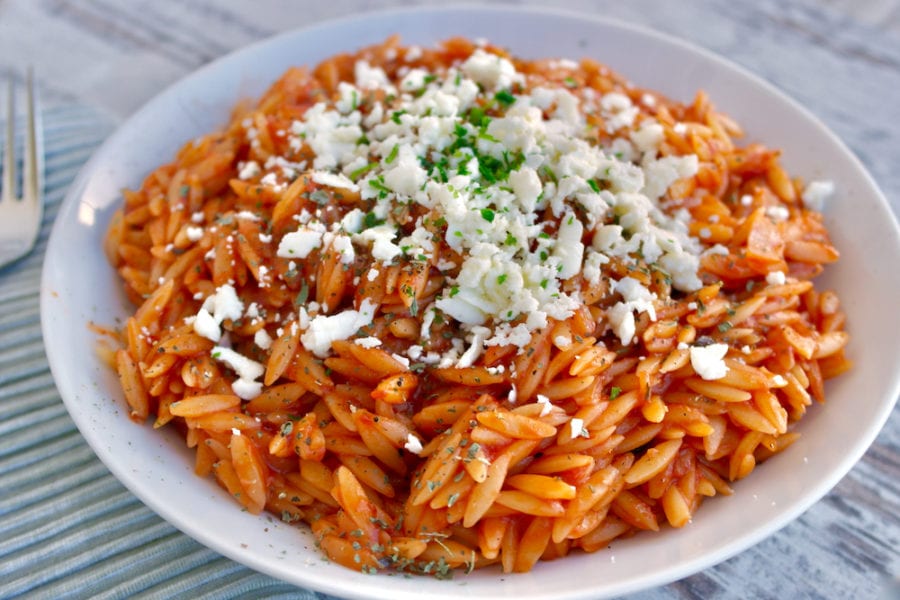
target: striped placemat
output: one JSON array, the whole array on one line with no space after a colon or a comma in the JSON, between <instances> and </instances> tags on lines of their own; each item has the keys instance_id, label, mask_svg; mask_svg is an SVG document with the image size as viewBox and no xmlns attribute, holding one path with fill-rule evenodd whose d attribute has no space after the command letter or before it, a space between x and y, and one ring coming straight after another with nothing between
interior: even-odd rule
<instances>
[{"instance_id":1,"label":"striped placemat","mask_svg":"<svg viewBox=\"0 0 900 600\"><path fill-rule=\"evenodd\" d=\"M112 123L86 107L66 107L44 112L46 193L44 222L37 246L29 256L0 271L0 598L26 597L31 598L285 598L316 599L324 597L255 572L209 550L166 523L123 487L96 457L70 419L56 389L46 360L39 319L40 272L50 230L62 199L77 172L112 128Z\"/></svg>"}]
</instances>

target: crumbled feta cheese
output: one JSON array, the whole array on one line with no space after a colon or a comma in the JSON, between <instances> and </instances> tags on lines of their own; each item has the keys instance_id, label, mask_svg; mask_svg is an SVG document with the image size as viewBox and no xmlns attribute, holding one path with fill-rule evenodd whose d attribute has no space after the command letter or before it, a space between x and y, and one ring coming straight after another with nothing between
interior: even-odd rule
<instances>
[{"instance_id":1,"label":"crumbled feta cheese","mask_svg":"<svg viewBox=\"0 0 900 600\"><path fill-rule=\"evenodd\" d=\"M197 334L214 342L219 342L221 338L221 333L219 324L207 310L201 308L198 312L192 324L194 330Z\"/></svg>"},{"instance_id":2,"label":"crumbled feta cheese","mask_svg":"<svg viewBox=\"0 0 900 600\"><path fill-rule=\"evenodd\" d=\"M200 240L203 236L204 231L202 227L194 227L188 226L185 231L187 239L192 242L196 242Z\"/></svg>"},{"instance_id":3,"label":"crumbled feta cheese","mask_svg":"<svg viewBox=\"0 0 900 600\"><path fill-rule=\"evenodd\" d=\"M675 181L696 175L699 169L699 161L697 156L692 154L684 156L667 156L643 165L645 176L645 185L642 192L652 200L659 199Z\"/></svg>"},{"instance_id":4,"label":"crumbled feta cheese","mask_svg":"<svg viewBox=\"0 0 900 600\"><path fill-rule=\"evenodd\" d=\"M564 217L558 231L558 239L552 254L559 259L559 278L568 279L580 271L583 261L584 245L581 241L583 233L583 224L571 213L567 213Z\"/></svg>"},{"instance_id":5,"label":"crumbled feta cheese","mask_svg":"<svg viewBox=\"0 0 900 600\"><path fill-rule=\"evenodd\" d=\"M508 393L507 400L510 404L515 404L517 400L518 395L518 391L515 385L513 384L510 389Z\"/></svg>"},{"instance_id":6,"label":"crumbled feta cheese","mask_svg":"<svg viewBox=\"0 0 900 600\"><path fill-rule=\"evenodd\" d=\"M268 350L271 346L273 341L271 337L265 329L260 329L255 332L254 337L254 343L263 350Z\"/></svg>"},{"instance_id":7,"label":"crumbled feta cheese","mask_svg":"<svg viewBox=\"0 0 900 600\"><path fill-rule=\"evenodd\" d=\"M331 242L330 248L340 255L340 262L345 265L352 264L355 259L355 252L351 240L351 238L345 235L336 235Z\"/></svg>"},{"instance_id":8,"label":"crumbled feta cheese","mask_svg":"<svg viewBox=\"0 0 900 600\"><path fill-rule=\"evenodd\" d=\"M320 358L328 357L333 341L347 339L358 330L371 324L376 306L368 299L364 299L359 310L347 310L331 316L318 315L311 320L305 332L301 337L301 344L308 350Z\"/></svg>"},{"instance_id":9,"label":"crumbled feta cheese","mask_svg":"<svg viewBox=\"0 0 900 600\"><path fill-rule=\"evenodd\" d=\"M255 161L246 161L241 167L238 174L238 178L242 180L249 180L258 176L261 172L259 164Z\"/></svg>"},{"instance_id":10,"label":"crumbled feta cheese","mask_svg":"<svg viewBox=\"0 0 900 600\"><path fill-rule=\"evenodd\" d=\"M406 92L411 92L420 90L426 86L426 79L429 75L428 70L416 68L417 69L411 69L407 75L402 80L400 84L400 90Z\"/></svg>"},{"instance_id":11,"label":"crumbled feta cheese","mask_svg":"<svg viewBox=\"0 0 900 600\"><path fill-rule=\"evenodd\" d=\"M265 371L265 366L242 355L229 348L221 346L215 346L212 350L212 355L214 359L224 363L236 373L241 378L249 380L253 380L263 375Z\"/></svg>"},{"instance_id":12,"label":"crumbled feta cheese","mask_svg":"<svg viewBox=\"0 0 900 600\"><path fill-rule=\"evenodd\" d=\"M553 341L555 346L560 349L564 350L569 347L572 343L571 337L560 335L555 337L554 337Z\"/></svg>"},{"instance_id":13,"label":"crumbled feta cheese","mask_svg":"<svg viewBox=\"0 0 900 600\"><path fill-rule=\"evenodd\" d=\"M783 206L776 205L767 207L765 213L773 220L777 222L783 221L789 218L790 214L789 209Z\"/></svg>"},{"instance_id":14,"label":"crumbled feta cheese","mask_svg":"<svg viewBox=\"0 0 900 600\"><path fill-rule=\"evenodd\" d=\"M371 243L371 251L373 258L386 265L391 263L393 259L402 254L402 249L392 241L396 238L396 231L394 227L388 224L385 224L367 229L353 236L353 240L361 244L366 244Z\"/></svg>"},{"instance_id":15,"label":"crumbled feta cheese","mask_svg":"<svg viewBox=\"0 0 900 600\"><path fill-rule=\"evenodd\" d=\"M473 328L472 340L466 351L461 355L456 365L457 368L467 368L473 365L483 352L484 342L487 336L491 332L487 329L482 327Z\"/></svg>"},{"instance_id":16,"label":"crumbled feta cheese","mask_svg":"<svg viewBox=\"0 0 900 600\"><path fill-rule=\"evenodd\" d=\"M728 368L723 359L727 353L729 345L721 343L715 343L705 346L692 346L690 349L690 361L693 369L703 380L715 380L720 379L727 374Z\"/></svg>"},{"instance_id":17,"label":"crumbled feta cheese","mask_svg":"<svg viewBox=\"0 0 900 600\"><path fill-rule=\"evenodd\" d=\"M417 455L421 453L423 449L423 446L420 440L414 435L410 433L407 436L407 440L403 447L410 452Z\"/></svg>"},{"instance_id":18,"label":"crumbled feta cheese","mask_svg":"<svg viewBox=\"0 0 900 600\"><path fill-rule=\"evenodd\" d=\"M549 415L552 411L553 406L548 397L540 394L539 393L536 397L537 403L541 405L541 411L539 416L542 417Z\"/></svg>"},{"instance_id":19,"label":"crumbled feta cheese","mask_svg":"<svg viewBox=\"0 0 900 600\"><path fill-rule=\"evenodd\" d=\"M232 383L232 390L236 395L245 400L252 400L261 394L262 390L262 382L253 381L245 379L239 378Z\"/></svg>"},{"instance_id":20,"label":"crumbled feta cheese","mask_svg":"<svg viewBox=\"0 0 900 600\"><path fill-rule=\"evenodd\" d=\"M222 362L238 375L238 379L232 384L232 388L236 395L246 400L254 398L261 393L262 384L254 381L265 373L265 369L263 365L244 356L229 348L222 346L215 346L210 353L215 360Z\"/></svg>"},{"instance_id":21,"label":"crumbled feta cheese","mask_svg":"<svg viewBox=\"0 0 900 600\"><path fill-rule=\"evenodd\" d=\"M296 231L285 234L281 240L276 254L280 257L285 258L306 258L313 250L322 246L322 238L325 232L325 226L318 222L311 222L306 225L299 227Z\"/></svg>"},{"instance_id":22,"label":"crumbled feta cheese","mask_svg":"<svg viewBox=\"0 0 900 600\"><path fill-rule=\"evenodd\" d=\"M285 188L284 184L278 182L277 174L270 172L264 176L260 181L260 184L272 188L276 192L280 192Z\"/></svg>"},{"instance_id":23,"label":"crumbled feta cheese","mask_svg":"<svg viewBox=\"0 0 900 600\"><path fill-rule=\"evenodd\" d=\"M404 58L405 62L413 62L419 60L423 55L421 47L413 45L413 46L408 47L405 53Z\"/></svg>"},{"instance_id":24,"label":"crumbled feta cheese","mask_svg":"<svg viewBox=\"0 0 900 600\"><path fill-rule=\"evenodd\" d=\"M264 265L259 265L257 269L257 276L260 287L267 287L269 283L269 268Z\"/></svg>"},{"instance_id":25,"label":"crumbled feta cheese","mask_svg":"<svg viewBox=\"0 0 900 600\"><path fill-rule=\"evenodd\" d=\"M583 419L579 418L572 418L569 423L570 427L570 436L574 439L580 437L589 437L584 427L584 423Z\"/></svg>"},{"instance_id":26,"label":"crumbled feta cheese","mask_svg":"<svg viewBox=\"0 0 900 600\"><path fill-rule=\"evenodd\" d=\"M786 277L784 272L780 271L771 271L766 276L766 282L770 285L783 285L786 281Z\"/></svg>"},{"instance_id":27,"label":"crumbled feta cheese","mask_svg":"<svg viewBox=\"0 0 900 600\"><path fill-rule=\"evenodd\" d=\"M704 255L726 255L731 254L729 250L726 246L719 244L715 244L703 252ZM704 237L702 230L701 232L701 237Z\"/></svg>"},{"instance_id":28,"label":"crumbled feta cheese","mask_svg":"<svg viewBox=\"0 0 900 600\"><path fill-rule=\"evenodd\" d=\"M210 296L204 301L203 308L208 312L212 314L214 319L217 324L221 324L225 319L237 320L241 318L244 308L243 302L239 298L235 289L231 284L225 284L216 289L216 293Z\"/></svg>"},{"instance_id":29,"label":"crumbled feta cheese","mask_svg":"<svg viewBox=\"0 0 900 600\"><path fill-rule=\"evenodd\" d=\"M460 70L468 77L489 90L508 88L514 83L519 83L523 81L523 77L517 73L514 66L509 60L494 54L489 53L479 48L460 66Z\"/></svg>"},{"instance_id":30,"label":"crumbled feta cheese","mask_svg":"<svg viewBox=\"0 0 900 600\"><path fill-rule=\"evenodd\" d=\"M359 232L363 226L365 215L362 210L354 208L343 216L341 220L341 228L347 233L353 234Z\"/></svg>"},{"instance_id":31,"label":"crumbled feta cheese","mask_svg":"<svg viewBox=\"0 0 900 600\"><path fill-rule=\"evenodd\" d=\"M804 204L807 209L819 212L822 212L825 202L833 195L835 188L834 182L825 180L827 181L813 181L806 185L801 195Z\"/></svg>"},{"instance_id":32,"label":"crumbled feta cheese","mask_svg":"<svg viewBox=\"0 0 900 600\"><path fill-rule=\"evenodd\" d=\"M788 381L780 374L777 374L772 377L772 387L783 387L788 385Z\"/></svg>"},{"instance_id":33,"label":"crumbled feta cheese","mask_svg":"<svg viewBox=\"0 0 900 600\"><path fill-rule=\"evenodd\" d=\"M312 178L314 182L327 187L343 189L347 189L355 192L359 190L359 186L347 177L341 174L335 174L325 171L313 171Z\"/></svg>"},{"instance_id":34,"label":"crumbled feta cheese","mask_svg":"<svg viewBox=\"0 0 900 600\"><path fill-rule=\"evenodd\" d=\"M379 338L375 337L366 337L362 338L358 338L354 340L355 344L368 349L374 348L379 346L383 343Z\"/></svg>"},{"instance_id":35,"label":"crumbled feta cheese","mask_svg":"<svg viewBox=\"0 0 900 600\"><path fill-rule=\"evenodd\" d=\"M636 327L634 313L646 312L652 321L656 321L656 313L654 303L657 295L652 293L637 280L630 277L625 277L613 283L613 290L622 295L623 301L617 303L607 311L607 317L614 332L625 346L630 344L634 335Z\"/></svg>"},{"instance_id":36,"label":"crumbled feta cheese","mask_svg":"<svg viewBox=\"0 0 900 600\"><path fill-rule=\"evenodd\" d=\"M618 92L611 92L606 94L601 98L600 105L602 111L602 115L606 121L606 128L608 132L612 133L624 127L630 127L633 123L639 111L638 107L634 106L629 97Z\"/></svg>"},{"instance_id":37,"label":"crumbled feta cheese","mask_svg":"<svg viewBox=\"0 0 900 600\"><path fill-rule=\"evenodd\" d=\"M395 91L393 87L389 82L385 73L380 67L372 67L367 61L361 60L355 63L354 68L354 73L357 87L364 90L377 89L383 89L391 92Z\"/></svg>"},{"instance_id":38,"label":"crumbled feta cheese","mask_svg":"<svg viewBox=\"0 0 900 600\"><path fill-rule=\"evenodd\" d=\"M662 126L658 122L644 123L640 128L631 134L631 141L642 154L650 154L654 155L664 138L664 131Z\"/></svg>"}]
</instances>

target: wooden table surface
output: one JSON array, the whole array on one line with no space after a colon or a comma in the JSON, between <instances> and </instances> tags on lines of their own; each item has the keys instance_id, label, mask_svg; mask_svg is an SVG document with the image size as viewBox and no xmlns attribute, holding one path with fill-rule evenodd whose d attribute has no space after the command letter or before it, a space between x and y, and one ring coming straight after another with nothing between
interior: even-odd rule
<instances>
[{"instance_id":1,"label":"wooden table surface","mask_svg":"<svg viewBox=\"0 0 900 600\"><path fill-rule=\"evenodd\" d=\"M89 113L97 125L81 134L94 143L165 86L220 55L276 32L335 17L392 6L444 4L434 0L331 0L324 2L277 0L118 1L114 0L0 0L0 70L30 64L35 67L45 108ZM900 201L900 0L701 0L689 2L572 0L557 3L560 7L632 21L681 37L725 56L772 82L806 106L836 132L866 164L898 214ZM880 436L859 464L826 497L784 530L720 565L670 585L636 594L632 598L900 598L900 411L895 409ZM105 531L108 539L127 535L128 521L147 524L142 543L104 554L104 563L119 565L114 574L97 561L52 561L53 548L75 534L62 527L17 545L5 567L0 559L0 598L23 594L29 597L125 597L140 593L156 597L317 597L221 558L169 527L120 487L78 440L45 371L34 375L50 391L39 411L19 414L9 407L23 380L3 374L17 366L0 363L0 433L13 419L46 418L47 414L58 415L61 435L72 435L72 451L86 453L76 468L90 470L105 495L121 498L114 512L95 514L78 509L82 483L61 484L57 491L67 516L84 520L83 531ZM14 277L36 279L37 265L19 272L0 271L0 285ZM0 488L0 539L5 521L17 518L10 508L4 513L3 492ZM18 450L0 444L0 465L16 458ZM21 302L6 305L34 317L35 309ZM181 562L190 565L167 577L166 566ZM11 342L9 329L0 326L0 347ZM14 315L0 313L0 324L14 321ZM508 4L548 5L538 0Z\"/></svg>"}]
</instances>

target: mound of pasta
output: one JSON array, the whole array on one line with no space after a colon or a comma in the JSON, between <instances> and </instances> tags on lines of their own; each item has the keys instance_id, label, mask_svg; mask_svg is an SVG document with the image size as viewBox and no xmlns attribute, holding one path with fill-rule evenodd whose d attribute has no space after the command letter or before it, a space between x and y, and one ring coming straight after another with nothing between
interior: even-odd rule
<instances>
[{"instance_id":1,"label":"mound of pasta","mask_svg":"<svg viewBox=\"0 0 900 600\"><path fill-rule=\"evenodd\" d=\"M637 87L593 60L518 60L496 47L453 38L432 49L404 47L391 38L383 44L285 73L255 105L239 105L225 129L191 142L125 196L106 237L106 251L137 309L121 331L122 348L110 353L133 419L176 428L196 454L196 474L214 477L241 508L308 525L325 555L344 566L366 572L388 569L438 576L498 563L506 573L528 571L539 561L604 549L616 538L688 524L704 498L733 493L729 485L798 438L793 428L814 400L824 400L823 381L850 368L837 295L815 289L811 280L838 257L817 210L833 189L831 182L791 179L779 164L779 152L755 143L737 145L741 127L715 109L702 92L688 105Z\"/></svg>"}]
</instances>

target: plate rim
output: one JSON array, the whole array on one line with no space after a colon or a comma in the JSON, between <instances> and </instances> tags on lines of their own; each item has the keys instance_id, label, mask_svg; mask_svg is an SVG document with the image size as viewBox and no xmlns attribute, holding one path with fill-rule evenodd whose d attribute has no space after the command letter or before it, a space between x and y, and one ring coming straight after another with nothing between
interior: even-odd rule
<instances>
[{"instance_id":1,"label":"plate rim","mask_svg":"<svg viewBox=\"0 0 900 600\"><path fill-rule=\"evenodd\" d=\"M99 162L125 133L129 123L141 119L191 80L218 69L238 55L255 53L265 46L273 45L320 30L337 29L372 18L387 18L393 15L431 15L464 11L500 15L512 12L586 21L651 37L699 56L746 79L791 108L828 137L863 178L881 210L892 216L891 223L894 242L900 239L900 225L884 194L871 174L858 157L818 116L773 84L745 67L694 42L630 21L568 9L527 6L486 6L470 3L378 9L321 21L275 34L235 49L186 74L170 84L117 125L115 131L105 139L79 171L59 207L59 216L78 202ZM757 544L786 526L819 501L852 469L869 449L891 414L900 394L900 375L895 374L891 390L893 398L882 403L876 420L841 463L786 511L781 511L763 527L756 527L731 541L718 550L647 575L637 581L601 590L601 594L620 595L667 584L720 563ZM203 545L248 567L292 584L332 594L363 598L371 596L341 584L324 586L320 578L300 584L293 580L286 580L282 572L218 541L216 537L185 526L184 520L166 505L134 488L134 483L127 473L86 430L84 415L74 409L73 391L57 388L68 413L95 454L120 483L164 520ZM51 269L46 263L42 266L40 307L42 336L51 371L56 382L61 358L51 339L50 305L52 301L50 290ZM64 222L58 217L53 224L47 248L47 254L59 244ZM597 597L595 590L585 589L564 596L570 598ZM452 581L442 593L432 597L455 597ZM394 594L398 599L412 596Z\"/></svg>"}]
</instances>

